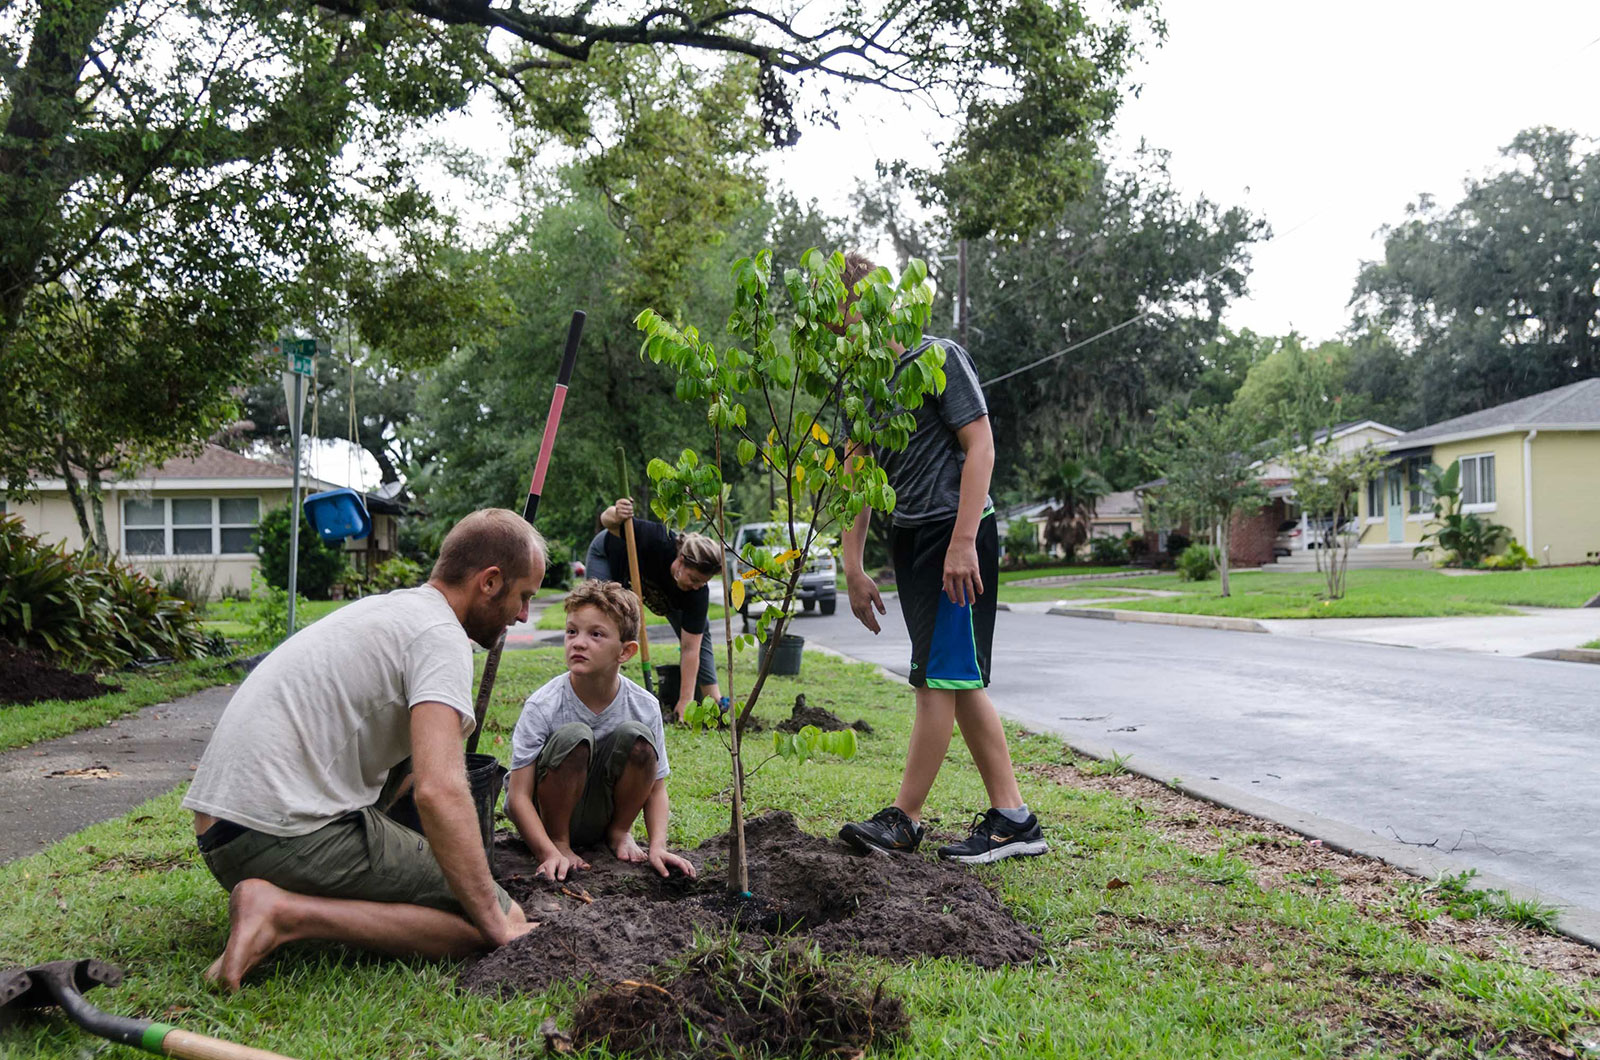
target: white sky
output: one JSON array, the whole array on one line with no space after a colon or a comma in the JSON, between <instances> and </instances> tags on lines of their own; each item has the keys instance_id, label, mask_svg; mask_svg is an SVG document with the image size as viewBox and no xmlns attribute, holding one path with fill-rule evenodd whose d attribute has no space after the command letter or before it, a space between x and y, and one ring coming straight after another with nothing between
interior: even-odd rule
<instances>
[{"instance_id":1,"label":"white sky","mask_svg":"<svg viewBox=\"0 0 1600 1060\"><path fill-rule=\"evenodd\" d=\"M1424 191L1453 203L1468 175L1485 173L1499 161L1498 150L1523 128L1545 124L1600 137L1600 4L1590 0L1524 0L1520 3L1356 0L1333 6L1262 0L1166 0L1167 44L1149 54L1132 79L1143 86L1140 96L1123 103L1113 147L1130 151L1141 139L1171 152L1170 168L1180 190L1228 205L1244 205L1270 222L1278 238L1254 249L1250 296L1230 309L1229 324L1271 334L1295 328L1314 341L1333 337L1347 322L1346 304L1361 262L1381 257L1380 225L1403 221L1405 206ZM861 92L842 132L811 130L771 168L795 192L843 213L855 177L870 177L875 160L905 153L924 163L932 156L917 129L929 129L926 112L907 112L894 102Z\"/></svg>"}]
</instances>

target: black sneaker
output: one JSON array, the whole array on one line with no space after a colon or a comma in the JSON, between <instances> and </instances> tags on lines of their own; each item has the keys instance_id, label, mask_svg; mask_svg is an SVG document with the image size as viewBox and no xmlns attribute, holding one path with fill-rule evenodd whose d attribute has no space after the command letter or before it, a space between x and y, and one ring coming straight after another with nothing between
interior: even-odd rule
<instances>
[{"instance_id":1,"label":"black sneaker","mask_svg":"<svg viewBox=\"0 0 1600 1060\"><path fill-rule=\"evenodd\" d=\"M970 836L964 841L942 847L937 851L939 858L971 864L989 863L1016 856L1039 856L1049 849L1042 836L1036 816L1030 813L1026 821L1020 824L1014 823L998 810L992 808L985 813L975 817Z\"/></svg>"},{"instance_id":2,"label":"black sneaker","mask_svg":"<svg viewBox=\"0 0 1600 1060\"><path fill-rule=\"evenodd\" d=\"M924 829L896 806L889 806L879 812L866 822L848 823L840 829L839 836L859 852L865 854L913 853L919 848Z\"/></svg>"}]
</instances>

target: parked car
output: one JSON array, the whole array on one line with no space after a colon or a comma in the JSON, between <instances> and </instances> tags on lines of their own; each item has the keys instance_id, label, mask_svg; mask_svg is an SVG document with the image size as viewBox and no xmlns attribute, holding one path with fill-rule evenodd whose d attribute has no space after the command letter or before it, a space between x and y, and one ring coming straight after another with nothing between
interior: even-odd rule
<instances>
[{"instance_id":1,"label":"parked car","mask_svg":"<svg viewBox=\"0 0 1600 1060\"><path fill-rule=\"evenodd\" d=\"M806 613L818 609L823 616L835 613L837 600L836 563L832 550L814 546L797 585L796 598ZM750 570L750 565L741 558L746 546L774 547L786 541L788 529L786 524L766 522L742 524L736 532L732 545L732 551L725 556L724 574L730 580ZM759 593L749 593L746 598L745 611L752 598L759 598Z\"/></svg>"},{"instance_id":2,"label":"parked car","mask_svg":"<svg viewBox=\"0 0 1600 1060\"><path fill-rule=\"evenodd\" d=\"M1274 556L1287 556L1302 549L1317 549L1337 546L1337 540L1329 541L1332 518L1324 517L1305 520L1304 526L1299 520L1287 520L1280 524L1274 543ZM1355 533L1355 523L1352 519L1343 526L1342 533Z\"/></svg>"}]
</instances>

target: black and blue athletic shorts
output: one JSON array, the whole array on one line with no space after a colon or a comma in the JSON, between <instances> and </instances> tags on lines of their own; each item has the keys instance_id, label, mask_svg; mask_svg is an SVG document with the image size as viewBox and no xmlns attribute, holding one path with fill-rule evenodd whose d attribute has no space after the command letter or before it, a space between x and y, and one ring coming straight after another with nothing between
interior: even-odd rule
<instances>
[{"instance_id":1,"label":"black and blue athletic shorts","mask_svg":"<svg viewBox=\"0 0 1600 1060\"><path fill-rule=\"evenodd\" d=\"M908 680L913 686L952 690L985 688L989 683L991 653L997 601L999 547L995 516L990 509L978 524L976 546L983 591L976 601L957 607L943 591L944 562L956 519L909 527L892 527L891 544L898 596L912 645L911 669Z\"/></svg>"}]
</instances>

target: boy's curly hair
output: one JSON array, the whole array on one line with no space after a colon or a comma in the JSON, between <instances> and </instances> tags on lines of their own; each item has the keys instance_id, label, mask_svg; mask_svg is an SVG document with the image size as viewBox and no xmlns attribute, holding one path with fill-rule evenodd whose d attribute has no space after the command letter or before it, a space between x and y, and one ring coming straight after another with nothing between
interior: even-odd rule
<instances>
[{"instance_id":1,"label":"boy's curly hair","mask_svg":"<svg viewBox=\"0 0 1600 1060\"><path fill-rule=\"evenodd\" d=\"M569 616L580 607L591 606L599 610L612 620L617 629L621 642L635 641L639 637L641 616L639 605L634 595L619 583L588 579L581 583L565 596L564 609Z\"/></svg>"}]
</instances>

